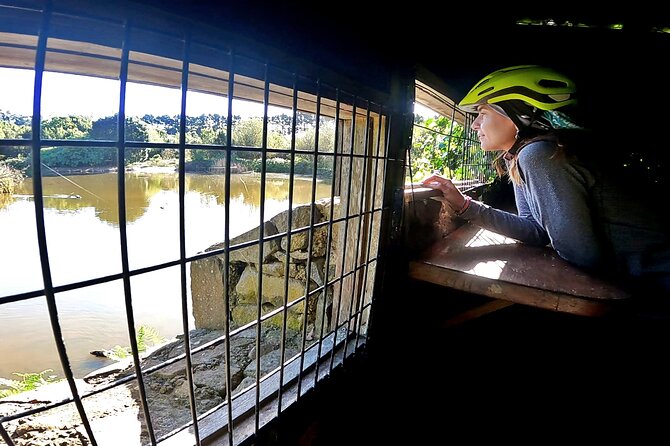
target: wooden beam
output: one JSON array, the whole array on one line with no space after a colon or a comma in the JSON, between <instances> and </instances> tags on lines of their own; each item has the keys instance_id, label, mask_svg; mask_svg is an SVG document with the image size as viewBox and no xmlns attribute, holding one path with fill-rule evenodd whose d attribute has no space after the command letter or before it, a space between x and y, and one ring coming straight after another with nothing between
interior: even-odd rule
<instances>
[{"instance_id":1,"label":"wooden beam","mask_svg":"<svg viewBox=\"0 0 670 446\"><path fill-rule=\"evenodd\" d=\"M119 79L121 53L120 49L90 43L49 38L45 70L55 72L113 79ZM182 61L136 51L130 51L129 58L128 81L171 88L181 88L181 79ZM34 69L37 36L9 33L0 33L0 63L2 67L25 69ZM198 64L189 64L189 90L220 96L226 96L228 91L229 72L223 70ZM234 98L247 101L262 103L264 96L264 81L239 74L235 74ZM270 83L269 88L269 105L290 109L292 105L292 89L286 86ZM298 94L297 111L316 114L317 96L300 90ZM336 116L336 100L321 96L321 115L332 118ZM351 119L353 110L352 105L340 102L340 119ZM357 107L357 116L364 119L367 111ZM371 111L370 116L374 121L379 117L379 113Z\"/></svg>"},{"instance_id":2,"label":"wooden beam","mask_svg":"<svg viewBox=\"0 0 670 446\"><path fill-rule=\"evenodd\" d=\"M449 328L458 325L508 307L514 305L513 302L502 300L493 300L484 304L483 304L457 314L446 320L443 324L443 328Z\"/></svg>"}]
</instances>

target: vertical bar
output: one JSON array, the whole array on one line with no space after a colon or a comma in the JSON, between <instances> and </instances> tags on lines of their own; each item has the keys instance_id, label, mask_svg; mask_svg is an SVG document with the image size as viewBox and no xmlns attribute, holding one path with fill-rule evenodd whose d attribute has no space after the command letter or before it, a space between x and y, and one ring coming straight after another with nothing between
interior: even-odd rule
<instances>
[{"instance_id":1,"label":"vertical bar","mask_svg":"<svg viewBox=\"0 0 670 446\"><path fill-rule=\"evenodd\" d=\"M461 164L462 168L461 170L463 173L463 180L464 180L468 179L467 178L466 172L467 174L466 167L470 158L471 147L469 143L467 147L467 149L464 145L463 150ZM467 131L467 134L472 134L472 129L471 131L469 124L468 127L463 130ZM469 120L464 121L467 123L468 121Z\"/></svg>"},{"instance_id":2,"label":"vertical bar","mask_svg":"<svg viewBox=\"0 0 670 446\"><path fill-rule=\"evenodd\" d=\"M2 424L1 422L0 425L0 438L2 438L8 446L15 446L15 443L14 443Z\"/></svg>"},{"instance_id":3,"label":"vertical bar","mask_svg":"<svg viewBox=\"0 0 670 446\"><path fill-rule=\"evenodd\" d=\"M130 24L126 21L124 39L122 45L122 54L120 76L120 86L117 131L117 172L119 229L125 306L130 342L134 365L138 382L138 388L142 409L146 422L147 429L152 446L156 444L156 438L151 419L137 344L134 316L132 308L132 299L129 269L127 234L127 224L125 203L125 103L128 74L130 39Z\"/></svg>"},{"instance_id":4,"label":"vertical bar","mask_svg":"<svg viewBox=\"0 0 670 446\"><path fill-rule=\"evenodd\" d=\"M378 123L376 149L374 173L373 185L373 189L370 210L371 214L370 216L368 233L370 238L374 226L375 204L378 177L377 173L378 169L379 155L381 142L382 126L382 107L380 104L378 115ZM365 256L364 267L363 289L362 298L363 303L361 308L361 312L359 316L361 319L361 326L362 324L363 312L365 309L365 303L366 289L368 277L368 271L370 267L370 252L372 243L368 239L367 252ZM356 344L356 348L358 348L358 333L357 331ZM367 340L369 331L369 329L366 333L365 339Z\"/></svg>"},{"instance_id":5,"label":"vertical bar","mask_svg":"<svg viewBox=\"0 0 670 446\"><path fill-rule=\"evenodd\" d=\"M190 33L186 32L184 39L181 86L181 98L179 144L179 162L178 166L179 174L178 180L179 184L179 189L178 193L179 201L180 255L181 294L182 308L182 324L184 332L183 342L185 354L189 401L193 423L193 430L197 446L201 445L200 440L197 416L197 409L194 391L194 385L188 321L188 307L187 286L185 235L185 172L186 128L186 103L187 99L190 50Z\"/></svg>"},{"instance_id":6,"label":"vertical bar","mask_svg":"<svg viewBox=\"0 0 670 446\"><path fill-rule=\"evenodd\" d=\"M448 133L447 131L448 139L447 152L448 154L451 150L454 150L459 146L457 145L452 149L453 135L453 130L455 115L455 108L456 107L452 108L452 114L450 120L450 127Z\"/></svg>"},{"instance_id":7,"label":"vertical bar","mask_svg":"<svg viewBox=\"0 0 670 446\"><path fill-rule=\"evenodd\" d=\"M229 275L230 265L230 198L232 143L232 104L234 92L234 53L230 53L230 65L228 85L228 107L226 121L226 149L225 172L225 188L224 205L225 209L224 220L224 311L225 324L224 322L225 338L225 374L228 429L228 442L229 446L233 446L233 428L232 405L232 397L230 365L231 354L230 345L230 279Z\"/></svg>"},{"instance_id":8,"label":"vertical bar","mask_svg":"<svg viewBox=\"0 0 670 446\"><path fill-rule=\"evenodd\" d=\"M354 306L354 297L360 299L360 294L357 289L360 285L356 280L359 275L359 264L360 257L359 253L361 228L364 214L363 207L366 188L369 189L366 184L367 160L369 132L370 110L370 106L369 101L367 101L364 137L363 152L362 162L363 160L361 184L361 193L359 205L358 223L356 241L356 245L354 253L352 296L350 303L348 314L349 319L347 325L347 331L349 331L352 316L354 316L354 323L353 330L356 336L356 347L358 338L357 329L357 325L358 317L357 312L352 314ZM348 335L345 339L345 352L347 351ZM357 300L356 305L357 311L359 306L359 302Z\"/></svg>"},{"instance_id":9,"label":"vertical bar","mask_svg":"<svg viewBox=\"0 0 670 446\"><path fill-rule=\"evenodd\" d=\"M260 362L261 340L262 294L262 267L264 256L264 223L266 180L267 142L267 131L269 92L268 65L265 63L264 82L264 94L263 105L264 109L262 131L261 164L260 214L259 219L260 223L259 230L258 282L257 294L258 300L257 315L256 346L256 378L255 401L255 418L254 433L257 437L259 431L260 413L260 382L261 366Z\"/></svg>"},{"instance_id":10,"label":"vertical bar","mask_svg":"<svg viewBox=\"0 0 670 446\"><path fill-rule=\"evenodd\" d=\"M362 314L365 296L365 282L367 275L367 267L368 269L367 259L369 255L369 250L371 235L373 208L374 210L374 195L372 198L372 207L366 206L364 212L364 194L361 194L360 208L359 213L360 213L357 240L357 244L356 253L359 249L358 244L361 238L361 232L362 222L364 218L369 219L370 225L370 230L366 231L367 235L365 246L361 247L361 251L367 250L367 254L363 256L363 251L359 256L361 263L360 268L364 269L360 273L356 271L356 276L362 276L361 280L358 284L356 293L359 299L357 303L357 309L355 313L354 326L355 339L354 350L358 348L359 331L362 324ZM363 191L369 191L370 187L366 177L368 161L368 150L370 119L370 103L368 102L366 117L365 144L365 149L363 177ZM378 119L381 121L381 114ZM369 225L366 220L366 227Z\"/></svg>"},{"instance_id":11,"label":"vertical bar","mask_svg":"<svg viewBox=\"0 0 670 446\"><path fill-rule=\"evenodd\" d=\"M380 304L377 295L378 290L383 287L385 282L386 268L383 267L379 268L380 264L384 262L386 258L384 255L380 256L379 251L387 247L383 243L384 239L380 237L377 249L375 256L376 260L376 272L371 300L371 319L368 332L368 338L370 331L375 329L374 319L377 312L373 311L374 308L378 308ZM391 136L392 120L392 111L386 116L385 151L385 156L378 156L377 161L382 160L383 166L382 178L385 180L387 177L387 173L389 154L389 144ZM384 212L389 212L385 206L384 199L386 192L386 182L383 180L382 190L380 195L382 198L380 224L380 236L382 235L383 224L385 219ZM376 328L379 334L383 329ZM380 114L383 113L382 107L380 107ZM378 146L378 154L380 148ZM379 323L375 326L379 327Z\"/></svg>"},{"instance_id":12,"label":"vertical bar","mask_svg":"<svg viewBox=\"0 0 670 446\"><path fill-rule=\"evenodd\" d=\"M347 275L351 274L351 295L349 299L349 310L347 311L348 317L346 321L342 321L342 325L346 327L346 334L344 337L344 356L341 358L343 363L347 357L347 350L349 342L349 336L351 317L351 311L354 299L354 293L356 278L356 250L352 254L352 270L345 273L346 256L342 256L342 274ZM359 97L354 97L353 103L353 117L351 127L351 147L349 153L349 178L347 188L347 197L351 197L351 184L353 181L354 159L355 159L354 152L356 145L356 118L357 110L356 103ZM346 252L346 246L348 245L349 219L353 216L348 213L351 206L349 201L347 201L346 224L344 227L344 240L345 246L343 250ZM344 276L342 276L340 291L340 298L338 305L342 303L342 290L344 283ZM358 249L358 242L355 247Z\"/></svg>"},{"instance_id":13,"label":"vertical bar","mask_svg":"<svg viewBox=\"0 0 670 446\"><path fill-rule=\"evenodd\" d=\"M31 148L33 160L33 187L37 236L44 287L44 291L53 333L60 361L77 409L92 445L98 446L78 392L67 354L58 317L58 313L53 286L47 247L43 204L44 206L41 170L41 97L43 76L45 65L47 42L53 6L51 0L46 0L42 14L42 20L40 27L36 52L34 88L33 97L32 134Z\"/></svg>"},{"instance_id":14,"label":"vertical bar","mask_svg":"<svg viewBox=\"0 0 670 446\"><path fill-rule=\"evenodd\" d=\"M314 153L311 192L308 244L307 250L308 254L306 266L306 276L304 309L302 321L302 330L300 366L299 378L297 388L297 399L301 398L302 378L304 367L304 359L306 346L307 326L308 305L309 299L312 262L312 252L314 225L315 203L317 164L318 158L317 154L319 133L319 92L318 90L319 86L317 83L317 108L316 121ZM317 364L319 359L317 356L316 360Z\"/></svg>"},{"instance_id":15,"label":"vertical bar","mask_svg":"<svg viewBox=\"0 0 670 446\"><path fill-rule=\"evenodd\" d=\"M295 154L295 141L297 114L297 82L295 72L293 78L292 117L291 132L290 155L289 187L288 194L287 234L287 250L284 268L284 308L282 322L282 328L280 352L280 370L278 392L278 410L277 415L281 415L283 387L285 345L288 307L288 294L289 272L291 245L292 217L294 176ZM307 283L309 280L309 272L306 277ZM301 360L304 355L304 351L301 355ZM299 378L298 383L301 383Z\"/></svg>"},{"instance_id":16,"label":"vertical bar","mask_svg":"<svg viewBox=\"0 0 670 446\"><path fill-rule=\"evenodd\" d=\"M349 201L347 201L345 216L345 224L343 237L342 262L342 268L339 280L340 282L340 287L336 315L334 342L337 341L337 335L339 328L339 315L342 297L342 291L344 283L344 278L346 263L346 252L348 231L349 219ZM352 115L351 138L350 144L348 185L347 192L347 198L351 192L351 188L353 164L353 156L355 136L356 120L356 104L357 98L355 95L353 99ZM335 349L333 347L330 360L330 369L332 372L334 361L334 353ZM346 340L348 336L348 327L345 337L345 348L343 358L343 362L346 357Z\"/></svg>"},{"instance_id":17,"label":"vertical bar","mask_svg":"<svg viewBox=\"0 0 670 446\"><path fill-rule=\"evenodd\" d=\"M335 189L335 177L336 171L337 153L339 141L339 115L340 103L339 88L336 92L335 119L335 129L333 153L333 163L331 183L330 206L330 213L328 221L328 232L326 244L326 257L324 269L324 289L326 300L330 284L329 279L329 275L332 239ZM319 342L316 365L315 380L318 378L323 340L326 317L326 306L325 302L322 311L322 323L320 331ZM332 363L332 357L335 347L335 339L337 330L335 329L333 341L333 346L331 350L331 365ZM320 110L320 96L317 96L317 110ZM331 309L331 319L332 317L332 307Z\"/></svg>"},{"instance_id":18,"label":"vertical bar","mask_svg":"<svg viewBox=\"0 0 670 446\"><path fill-rule=\"evenodd\" d=\"M320 120L321 116L320 109L321 102L320 79L316 80L316 118L315 143L313 153L314 158L313 162L311 200L310 234L309 245L310 255L308 259L311 263L311 252L313 241L313 220L314 208L316 197L316 185L318 170L318 155L320 131ZM318 380L318 369L320 360L322 341L322 336L318 336L318 341L317 354L315 364L314 385ZM323 308L325 314L325 310L327 299L327 289L328 273L325 269L323 283ZM321 326L325 325L325 319L321 317ZM311 275L311 264L308 274ZM319 297L317 297L317 309ZM298 396L300 395L300 391L298 391ZM321 327L321 334L323 330ZM318 319L317 317L315 324Z\"/></svg>"}]
</instances>

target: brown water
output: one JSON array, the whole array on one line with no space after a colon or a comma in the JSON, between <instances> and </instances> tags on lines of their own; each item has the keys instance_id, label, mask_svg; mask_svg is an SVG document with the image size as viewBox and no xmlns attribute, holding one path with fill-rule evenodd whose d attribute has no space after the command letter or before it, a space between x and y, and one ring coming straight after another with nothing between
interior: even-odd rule
<instances>
[{"instance_id":1,"label":"brown water","mask_svg":"<svg viewBox=\"0 0 670 446\"><path fill-rule=\"evenodd\" d=\"M49 261L53 284L57 286L120 273L121 263L116 173L43 178L44 210ZM109 363L109 359L93 357L89 351L129 345L122 280L55 294L59 319L71 366L77 378ZM179 259L179 222L178 177L175 173L127 173L126 178L126 205L129 263L132 270ZM0 377L15 378L14 372L26 373L52 369L60 377L64 377L57 353L44 296L0 305ZM36 236L32 181L27 179L11 199L0 204L0 298L44 288ZM182 333L180 267L176 266L130 278L136 328L142 325L153 327L166 339ZM185 178L185 247L187 256L191 256L224 239L224 175L187 174ZM230 233L231 238L258 226L260 221L260 176L256 174L231 175ZM287 208L289 184L287 176L268 176L266 181L265 220ZM293 203L311 202L311 179L295 178ZM330 196L330 184L317 182L316 199ZM193 329L189 295L189 327Z\"/></svg>"}]
</instances>

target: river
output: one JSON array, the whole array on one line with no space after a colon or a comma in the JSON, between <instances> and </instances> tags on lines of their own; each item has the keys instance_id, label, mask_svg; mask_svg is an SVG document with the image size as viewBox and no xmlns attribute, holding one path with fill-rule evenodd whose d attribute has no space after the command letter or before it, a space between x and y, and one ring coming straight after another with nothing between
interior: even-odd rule
<instances>
[{"instance_id":1,"label":"river","mask_svg":"<svg viewBox=\"0 0 670 446\"><path fill-rule=\"evenodd\" d=\"M44 212L49 262L54 286L66 285L122 272L116 173L100 174L43 178ZM110 359L91 356L90 351L130 346L122 280L113 281L56 294L58 314L68 355L76 378L110 363ZM180 259L178 175L174 173L138 173L126 173L126 204L129 268L133 270ZM45 296L0 305L0 377L18 379L13 373L32 373L50 369L60 377L64 376L57 353L45 298ZM42 289L43 285L36 231L32 179L26 179L12 198L0 203L0 298ZM225 188L224 175L185 174L185 249L188 257L224 240ZM168 339L182 333L180 269L176 266L132 277L131 287L135 325L154 328L162 336ZM230 223L231 238L258 226L260 221L260 174L232 174L231 178ZM265 220L288 208L288 176L269 175L266 181ZM293 204L311 202L311 178L295 177ZM330 196L331 184L318 181L316 199ZM193 329L189 295L189 326Z\"/></svg>"}]
</instances>

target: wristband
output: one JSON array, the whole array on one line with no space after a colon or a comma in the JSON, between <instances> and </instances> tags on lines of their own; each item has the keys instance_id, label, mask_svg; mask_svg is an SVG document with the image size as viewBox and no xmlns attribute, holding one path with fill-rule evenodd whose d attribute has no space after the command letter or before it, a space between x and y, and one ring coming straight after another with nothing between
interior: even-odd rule
<instances>
[{"instance_id":1,"label":"wristband","mask_svg":"<svg viewBox=\"0 0 670 446\"><path fill-rule=\"evenodd\" d=\"M460 210L456 212L456 215L460 216L461 215L469 208L471 201L471 197L470 197L466 195L464 198L465 198L465 201L463 205Z\"/></svg>"}]
</instances>

